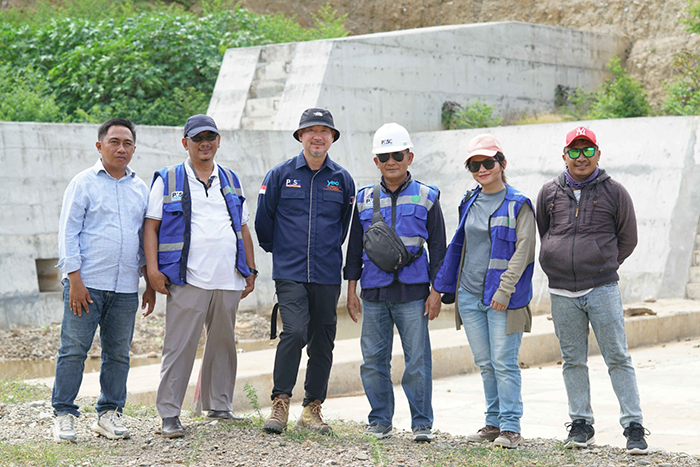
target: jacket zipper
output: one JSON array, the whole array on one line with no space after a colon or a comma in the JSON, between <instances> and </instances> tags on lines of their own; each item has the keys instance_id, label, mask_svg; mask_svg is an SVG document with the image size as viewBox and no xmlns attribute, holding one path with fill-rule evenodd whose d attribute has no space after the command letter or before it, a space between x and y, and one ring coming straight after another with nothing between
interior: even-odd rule
<instances>
[{"instance_id":1,"label":"jacket zipper","mask_svg":"<svg viewBox=\"0 0 700 467\"><path fill-rule=\"evenodd\" d=\"M311 232L312 216L313 196L314 180L316 176L320 171L320 169L313 174L310 185L310 192L309 215L308 233L307 246L307 282L311 283L311 277L310 272L311 264Z\"/></svg>"}]
</instances>

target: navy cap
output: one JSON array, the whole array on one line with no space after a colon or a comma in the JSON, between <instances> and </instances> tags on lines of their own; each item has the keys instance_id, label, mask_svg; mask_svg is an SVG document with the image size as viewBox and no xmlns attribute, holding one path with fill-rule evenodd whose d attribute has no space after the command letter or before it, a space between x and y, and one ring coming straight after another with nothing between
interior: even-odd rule
<instances>
[{"instance_id":1,"label":"navy cap","mask_svg":"<svg viewBox=\"0 0 700 467\"><path fill-rule=\"evenodd\" d=\"M301 116L298 129L292 134L297 141L301 141L298 135L299 130L319 125L328 127L335 131L334 142L338 140L340 136L340 132L334 127L334 123L332 115L329 110L318 108L311 108L304 111Z\"/></svg>"},{"instance_id":2,"label":"navy cap","mask_svg":"<svg viewBox=\"0 0 700 467\"><path fill-rule=\"evenodd\" d=\"M209 131L220 135L216 124L212 118L206 115L200 114L189 117L184 127L184 137L190 137L195 136L202 132Z\"/></svg>"}]
</instances>

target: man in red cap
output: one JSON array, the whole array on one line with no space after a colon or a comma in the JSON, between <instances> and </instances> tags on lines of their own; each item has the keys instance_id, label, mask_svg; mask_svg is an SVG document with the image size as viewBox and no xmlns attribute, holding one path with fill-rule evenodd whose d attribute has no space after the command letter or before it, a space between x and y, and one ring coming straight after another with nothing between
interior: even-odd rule
<instances>
[{"instance_id":1,"label":"man in red cap","mask_svg":"<svg viewBox=\"0 0 700 467\"><path fill-rule=\"evenodd\" d=\"M637 243L637 225L632 200L626 189L598 166L601 153L594 132L583 126L568 132L562 157L567 169L540 189L537 202L537 223L541 239L540 264L548 277L553 321L564 361L563 372L571 420L565 448L585 447L594 443L594 419L590 399L590 384L587 364L589 323L593 329L620 405L620 419L629 454L647 454L648 446L644 436L649 432L644 428L635 372L627 348L622 305L618 284L617 268L633 251Z\"/></svg>"}]
</instances>

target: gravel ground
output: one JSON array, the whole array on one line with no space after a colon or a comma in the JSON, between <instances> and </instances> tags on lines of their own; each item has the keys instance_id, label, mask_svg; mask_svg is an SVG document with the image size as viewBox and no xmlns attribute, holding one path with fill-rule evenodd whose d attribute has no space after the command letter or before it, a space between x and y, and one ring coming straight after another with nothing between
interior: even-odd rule
<instances>
[{"instance_id":1,"label":"gravel ground","mask_svg":"<svg viewBox=\"0 0 700 467\"><path fill-rule=\"evenodd\" d=\"M0 330L0 360L54 360L60 341L60 324L56 323L38 328L17 328L10 330ZM132 356L140 356L157 357L161 355L164 331L164 316L153 314L146 318L137 313L134 335L131 350ZM241 312L237 318L237 341L258 340L269 337L269 319L252 312L245 313ZM90 358L100 358L99 328L91 349L88 354ZM204 344L204 336L200 340L200 345Z\"/></svg>"},{"instance_id":2,"label":"gravel ground","mask_svg":"<svg viewBox=\"0 0 700 467\"><path fill-rule=\"evenodd\" d=\"M159 434L160 420L152 407L127 407L124 420L132 435L131 439L114 441L93 435L89 430L96 417L91 408L95 401L85 398L78 401L84 412L77 422L78 443L74 445L52 442L53 418L48 400L40 399L28 402L0 404L0 464L5 466L50 465L78 466L117 465L146 467L187 465L194 466L351 466L452 466L463 465L486 466L546 466L591 467L652 466L660 467L700 466L700 459L686 454L658 452L645 456L631 456L619 448L600 446L574 451L562 449L561 442L550 439L527 439L521 448L514 450L505 450L468 442L465 438L438 432L435 441L429 444L415 444L408 432L396 432L392 438L378 441L362 436L363 427L357 423L332 420L335 434L326 436L290 428L283 436L269 435L261 432L259 418L251 424L237 424L182 417L188 436L178 440L163 439Z\"/></svg>"}]
</instances>

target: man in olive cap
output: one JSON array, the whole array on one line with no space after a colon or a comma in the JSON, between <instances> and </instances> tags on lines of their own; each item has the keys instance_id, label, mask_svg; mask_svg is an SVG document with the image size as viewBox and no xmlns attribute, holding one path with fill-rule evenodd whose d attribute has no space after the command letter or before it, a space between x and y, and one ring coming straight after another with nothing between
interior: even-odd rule
<instances>
[{"instance_id":1,"label":"man in olive cap","mask_svg":"<svg viewBox=\"0 0 700 467\"><path fill-rule=\"evenodd\" d=\"M260 189L255 224L260 247L273 254L273 274L283 327L274 364L271 414L263 428L269 433L281 433L286 427L289 414L290 399L300 363L302 350L306 345L308 358L302 414L296 425L325 433L331 433L331 427L322 421L321 404L325 400L332 361L337 318L336 309L340 292L342 257L341 246L347 234L354 200L355 186L350 174L328 156L328 149L341 135L334 126L332 114L326 109L311 108L303 112L298 129L292 135L304 148L298 155L278 165L268 172Z\"/></svg>"}]
</instances>

